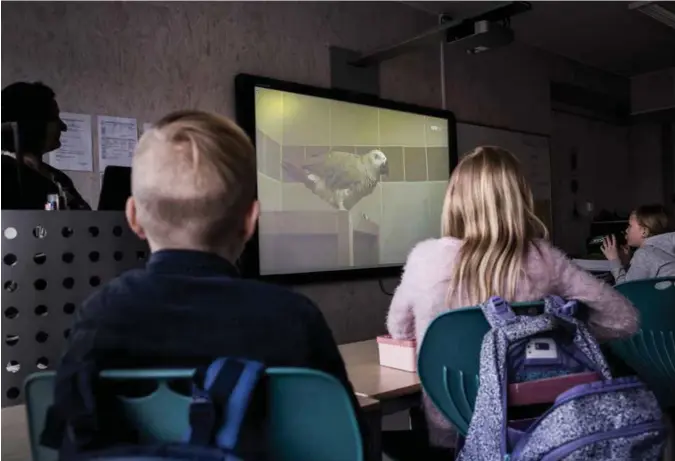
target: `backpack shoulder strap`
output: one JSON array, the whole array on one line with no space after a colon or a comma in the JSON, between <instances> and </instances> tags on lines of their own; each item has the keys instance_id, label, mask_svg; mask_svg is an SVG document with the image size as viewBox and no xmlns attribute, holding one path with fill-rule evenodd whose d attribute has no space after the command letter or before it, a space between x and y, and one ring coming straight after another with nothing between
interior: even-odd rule
<instances>
[{"instance_id":1,"label":"backpack shoulder strap","mask_svg":"<svg viewBox=\"0 0 675 461\"><path fill-rule=\"evenodd\" d=\"M565 300L557 296L549 296L545 297L546 312L574 327L574 343L578 349L584 353L587 358L594 362L599 372L605 380L612 379L611 371L601 350L598 342L584 322L575 317L580 305L578 301L574 300Z\"/></svg>"},{"instance_id":2,"label":"backpack shoulder strap","mask_svg":"<svg viewBox=\"0 0 675 461\"><path fill-rule=\"evenodd\" d=\"M505 300L498 296L492 296L487 302L483 303L480 307L487 321L493 329L501 327L513 322L517 321L517 317L509 304Z\"/></svg>"},{"instance_id":3,"label":"backpack shoulder strap","mask_svg":"<svg viewBox=\"0 0 675 461\"><path fill-rule=\"evenodd\" d=\"M204 371L198 371L195 377L194 401L190 408L190 419L191 431L189 439L191 444L204 445L214 444L221 448L228 450L234 450L244 418L252 396L264 370L263 364L259 362L227 358L220 358L215 361Z\"/></svg>"},{"instance_id":4,"label":"backpack shoulder strap","mask_svg":"<svg viewBox=\"0 0 675 461\"><path fill-rule=\"evenodd\" d=\"M550 295L545 298L545 311L550 314L569 321L573 320L579 309L579 303L575 300L566 300L559 296L555 295ZM576 321L571 323L577 323Z\"/></svg>"}]
</instances>

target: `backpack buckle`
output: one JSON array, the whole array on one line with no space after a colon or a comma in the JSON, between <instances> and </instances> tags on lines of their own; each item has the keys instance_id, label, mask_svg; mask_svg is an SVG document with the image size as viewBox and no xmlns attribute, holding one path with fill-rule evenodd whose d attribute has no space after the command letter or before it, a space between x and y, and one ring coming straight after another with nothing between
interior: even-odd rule
<instances>
[{"instance_id":1,"label":"backpack buckle","mask_svg":"<svg viewBox=\"0 0 675 461\"><path fill-rule=\"evenodd\" d=\"M575 317L579 308L577 300L565 300L558 296L550 296L549 298L553 305L555 312L560 315L568 317Z\"/></svg>"},{"instance_id":2,"label":"backpack buckle","mask_svg":"<svg viewBox=\"0 0 675 461\"><path fill-rule=\"evenodd\" d=\"M493 314L495 319L501 324L507 324L515 320L517 317L513 311L508 303L499 296L492 296L488 301L488 305Z\"/></svg>"}]
</instances>

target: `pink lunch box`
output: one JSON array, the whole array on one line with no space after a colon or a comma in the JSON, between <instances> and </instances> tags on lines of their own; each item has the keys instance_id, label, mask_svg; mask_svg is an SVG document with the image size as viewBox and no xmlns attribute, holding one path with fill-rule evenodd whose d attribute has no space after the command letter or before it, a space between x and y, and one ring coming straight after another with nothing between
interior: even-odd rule
<instances>
[{"instance_id":1,"label":"pink lunch box","mask_svg":"<svg viewBox=\"0 0 675 461\"><path fill-rule=\"evenodd\" d=\"M417 365L416 341L412 340L398 340L394 339L390 336L378 336L377 338L379 357L379 362L381 366L398 369L410 372L417 372Z\"/></svg>"}]
</instances>

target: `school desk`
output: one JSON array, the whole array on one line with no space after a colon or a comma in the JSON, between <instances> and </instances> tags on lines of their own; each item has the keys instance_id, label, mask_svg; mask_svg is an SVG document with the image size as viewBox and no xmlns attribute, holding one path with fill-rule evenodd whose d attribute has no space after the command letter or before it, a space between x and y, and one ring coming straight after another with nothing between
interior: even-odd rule
<instances>
[{"instance_id":1,"label":"school desk","mask_svg":"<svg viewBox=\"0 0 675 461\"><path fill-rule=\"evenodd\" d=\"M379 362L377 341L375 339L338 346L346 366L348 375L357 396L364 396L379 401L382 414L386 415L419 407L421 387L419 376L415 373L380 366Z\"/></svg>"}]
</instances>

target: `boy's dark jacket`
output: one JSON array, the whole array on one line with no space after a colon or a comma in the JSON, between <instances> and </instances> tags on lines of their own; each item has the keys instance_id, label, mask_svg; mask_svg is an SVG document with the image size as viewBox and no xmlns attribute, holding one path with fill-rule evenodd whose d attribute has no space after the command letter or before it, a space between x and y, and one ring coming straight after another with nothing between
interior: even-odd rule
<instances>
[{"instance_id":1,"label":"boy's dark jacket","mask_svg":"<svg viewBox=\"0 0 675 461\"><path fill-rule=\"evenodd\" d=\"M65 420L82 436L79 440L88 440L85 449L95 449L133 440L133 435L123 431L120 418L106 399L94 397L106 394L98 385L97 374L104 369L202 367L219 357L238 357L262 362L266 367L281 366L313 368L333 375L346 386L358 415L359 407L347 377L345 366L331 332L318 308L305 297L284 288L240 278L235 267L215 254L184 250L168 250L154 253L145 269L130 271L112 281L86 301L78 312L68 347L57 372L55 402L43 438L44 443L60 445ZM246 421L257 427L256 416L264 415L264 409L254 402ZM69 459L69 454L79 449L65 442L61 449L61 459ZM257 430L247 430L246 424L242 431L242 442L246 445L246 437L255 438ZM360 424L363 436L365 424Z\"/></svg>"}]
</instances>

